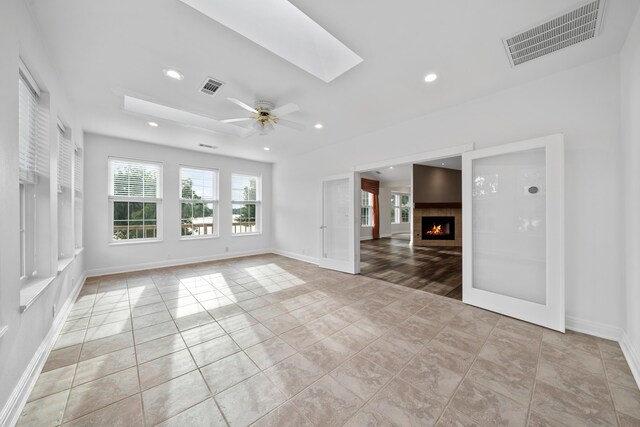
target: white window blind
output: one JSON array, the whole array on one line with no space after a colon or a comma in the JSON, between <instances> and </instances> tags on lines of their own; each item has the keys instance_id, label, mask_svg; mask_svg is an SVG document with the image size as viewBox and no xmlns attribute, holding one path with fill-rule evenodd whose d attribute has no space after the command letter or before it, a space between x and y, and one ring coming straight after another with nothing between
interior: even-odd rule
<instances>
[{"instance_id":1,"label":"white window blind","mask_svg":"<svg viewBox=\"0 0 640 427\"><path fill-rule=\"evenodd\" d=\"M111 180L110 191L110 196L121 197L144 198L159 198L160 190L159 186L160 182L159 178L161 168L158 164L139 162L121 159L110 159L110 176Z\"/></svg>"},{"instance_id":2,"label":"white window blind","mask_svg":"<svg viewBox=\"0 0 640 427\"><path fill-rule=\"evenodd\" d=\"M76 147L74 151L74 187L76 192L82 194L83 190L83 172L82 167L83 169L82 154L82 148Z\"/></svg>"},{"instance_id":3,"label":"white window blind","mask_svg":"<svg viewBox=\"0 0 640 427\"><path fill-rule=\"evenodd\" d=\"M32 184L36 182L37 175L48 176L49 169L48 142L48 117L45 110L38 105L38 99L35 91L22 75L19 75L19 82L19 176L22 183Z\"/></svg>"},{"instance_id":4,"label":"white window blind","mask_svg":"<svg viewBox=\"0 0 640 427\"><path fill-rule=\"evenodd\" d=\"M60 125L58 127L58 173L57 182L59 190L63 188L71 188L72 178L72 143L68 132Z\"/></svg>"}]
</instances>

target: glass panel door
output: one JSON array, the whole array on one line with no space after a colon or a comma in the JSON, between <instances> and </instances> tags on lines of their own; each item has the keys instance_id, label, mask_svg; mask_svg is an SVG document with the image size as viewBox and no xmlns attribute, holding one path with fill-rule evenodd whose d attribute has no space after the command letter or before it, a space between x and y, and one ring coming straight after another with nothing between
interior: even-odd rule
<instances>
[{"instance_id":1,"label":"glass panel door","mask_svg":"<svg viewBox=\"0 0 640 427\"><path fill-rule=\"evenodd\" d=\"M564 332L563 171L563 143L561 134L467 153L463 154L463 254L464 258L463 297L464 302Z\"/></svg>"},{"instance_id":2,"label":"glass panel door","mask_svg":"<svg viewBox=\"0 0 640 427\"><path fill-rule=\"evenodd\" d=\"M355 208L354 187L354 174L347 174L334 177L327 178L322 181L322 203L321 250L320 267L356 274L358 270L355 261L355 220L354 216Z\"/></svg>"}]
</instances>

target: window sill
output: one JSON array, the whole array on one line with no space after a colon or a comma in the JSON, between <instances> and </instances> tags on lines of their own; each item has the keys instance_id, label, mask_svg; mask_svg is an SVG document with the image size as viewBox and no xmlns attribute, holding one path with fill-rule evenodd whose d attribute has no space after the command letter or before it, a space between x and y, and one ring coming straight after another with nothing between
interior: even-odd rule
<instances>
[{"instance_id":1,"label":"window sill","mask_svg":"<svg viewBox=\"0 0 640 427\"><path fill-rule=\"evenodd\" d=\"M64 258L58 259L58 266L57 270L59 274L62 272L73 262L74 258L75 257L71 257L67 258Z\"/></svg>"},{"instance_id":2,"label":"window sill","mask_svg":"<svg viewBox=\"0 0 640 427\"><path fill-rule=\"evenodd\" d=\"M0 339L2 338L7 331L8 330L8 326L5 325L5 326L0 327Z\"/></svg>"},{"instance_id":3,"label":"window sill","mask_svg":"<svg viewBox=\"0 0 640 427\"><path fill-rule=\"evenodd\" d=\"M112 246L125 246L129 245L146 244L157 243L161 243L164 241L161 239L132 239L134 240L126 241L112 241L107 245Z\"/></svg>"},{"instance_id":4,"label":"window sill","mask_svg":"<svg viewBox=\"0 0 640 427\"><path fill-rule=\"evenodd\" d=\"M76 257L81 254L84 250L84 248L82 247L78 248L77 247L74 251L74 257Z\"/></svg>"},{"instance_id":5,"label":"window sill","mask_svg":"<svg viewBox=\"0 0 640 427\"><path fill-rule=\"evenodd\" d=\"M373 228L373 226L369 225L361 225L361 228Z\"/></svg>"},{"instance_id":6,"label":"window sill","mask_svg":"<svg viewBox=\"0 0 640 427\"><path fill-rule=\"evenodd\" d=\"M27 283L20 291L20 311L25 312L56 278L56 276L46 278L42 278L38 277L30 279Z\"/></svg>"},{"instance_id":7,"label":"window sill","mask_svg":"<svg viewBox=\"0 0 640 427\"><path fill-rule=\"evenodd\" d=\"M255 233L242 233L232 234L232 237L238 237L255 236L259 236L263 234L261 232L257 232Z\"/></svg>"},{"instance_id":8,"label":"window sill","mask_svg":"<svg viewBox=\"0 0 640 427\"><path fill-rule=\"evenodd\" d=\"M201 236L197 236L193 237L184 236L180 237L179 241L192 241L205 240L214 239L218 239L221 237L218 235L205 235Z\"/></svg>"}]
</instances>

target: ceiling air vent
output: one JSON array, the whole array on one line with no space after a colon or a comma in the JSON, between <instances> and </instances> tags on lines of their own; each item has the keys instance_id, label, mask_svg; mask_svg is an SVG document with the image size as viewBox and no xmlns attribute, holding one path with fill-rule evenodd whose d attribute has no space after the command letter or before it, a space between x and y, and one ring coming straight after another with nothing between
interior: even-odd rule
<instances>
[{"instance_id":1,"label":"ceiling air vent","mask_svg":"<svg viewBox=\"0 0 640 427\"><path fill-rule=\"evenodd\" d=\"M516 66L567 47L598 36L600 30L605 0L595 0L528 30L503 40L512 67Z\"/></svg>"},{"instance_id":2,"label":"ceiling air vent","mask_svg":"<svg viewBox=\"0 0 640 427\"><path fill-rule=\"evenodd\" d=\"M215 146L201 143L198 145L203 148L213 149L217 149L219 147Z\"/></svg>"},{"instance_id":3,"label":"ceiling air vent","mask_svg":"<svg viewBox=\"0 0 640 427\"><path fill-rule=\"evenodd\" d=\"M201 87L199 91L207 95L213 95L222 87L224 83L217 80L209 77L205 81Z\"/></svg>"}]
</instances>

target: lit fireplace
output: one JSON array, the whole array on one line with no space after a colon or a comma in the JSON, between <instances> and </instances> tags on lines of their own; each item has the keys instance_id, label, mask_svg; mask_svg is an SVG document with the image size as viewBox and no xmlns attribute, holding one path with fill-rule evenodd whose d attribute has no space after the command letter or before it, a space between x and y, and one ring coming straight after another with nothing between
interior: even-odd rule
<instances>
[{"instance_id":1,"label":"lit fireplace","mask_svg":"<svg viewBox=\"0 0 640 427\"><path fill-rule=\"evenodd\" d=\"M455 240L455 216L422 216L422 240Z\"/></svg>"}]
</instances>

